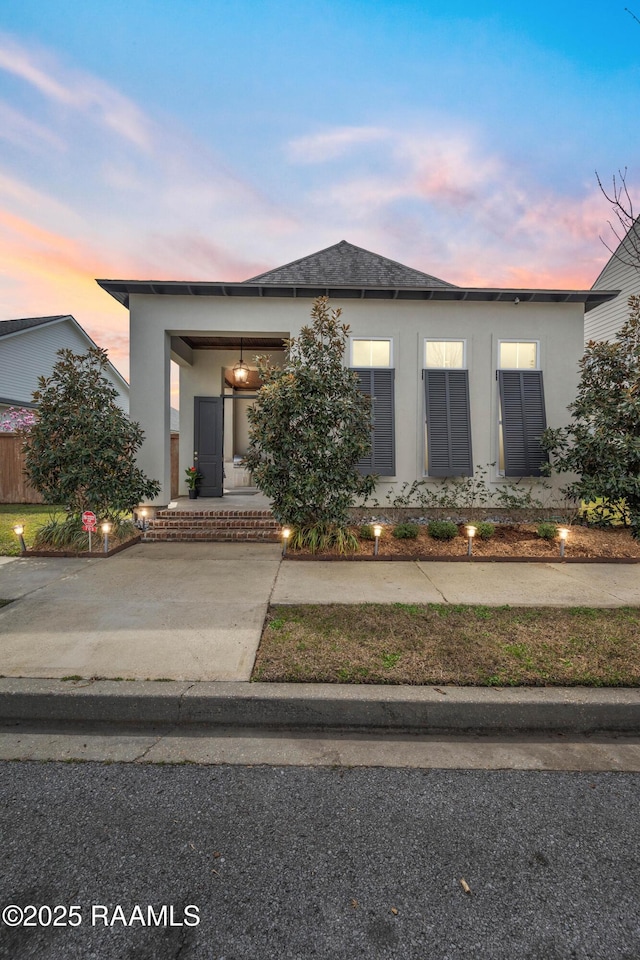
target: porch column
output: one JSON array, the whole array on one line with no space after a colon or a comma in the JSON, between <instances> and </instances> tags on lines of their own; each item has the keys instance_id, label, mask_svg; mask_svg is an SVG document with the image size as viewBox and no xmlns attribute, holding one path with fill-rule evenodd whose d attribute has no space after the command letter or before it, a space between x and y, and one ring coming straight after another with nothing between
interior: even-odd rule
<instances>
[{"instance_id":1,"label":"porch column","mask_svg":"<svg viewBox=\"0 0 640 960\"><path fill-rule=\"evenodd\" d=\"M132 420L139 422L145 433L145 439L138 453L137 464L149 478L160 481L161 489L157 498L152 502L154 506L166 506L171 498L170 429L170 337L163 328L154 329L151 323L137 322L132 308L130 334L130 415Z\"/></svg>"}]
</instances>

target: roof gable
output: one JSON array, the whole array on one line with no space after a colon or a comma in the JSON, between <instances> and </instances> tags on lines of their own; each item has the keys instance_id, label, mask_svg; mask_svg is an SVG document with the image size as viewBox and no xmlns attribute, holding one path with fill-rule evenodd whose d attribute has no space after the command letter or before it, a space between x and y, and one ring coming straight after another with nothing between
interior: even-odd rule
<instances>
[{"instance_id":1,"label":"roof gable","mask_svg":"<svg viewBox=\"0 0 640 960\"><path fill-rule=\"evenodd\" d=\"M0 337L11 335L17 333L45 324L66 319L74 319L69 315L55 315L51 316L30 318L16 319L0 321Z\"/></svg>"},{"instance_id":2,"label":"roof gable","mask_svg":"<svg viewBox=\"0 0 640 960\"><path fill-rule=\"evenodd\" d=\"M368 287L454 287L454 285L380 255L356 246L344 240L327 248L249 279L244 283L277 284L305 284L337 286L346 285Z\"/></svg>"},{"instance_id":3,"label":"roof gable","mask_svg":"<svg viewBox=\"0 0 640 960\"><path fill-rule=\"evenodd\" d=\"M87 344L96 347L95 342L73 316L68 314L43 317L28 318L0 321L0 340L46 326L64 322L77 332ZM109 359L108 368L112 375L121 385L121 393L128 398L129 384Z\"/></svg>"}]
</instances>

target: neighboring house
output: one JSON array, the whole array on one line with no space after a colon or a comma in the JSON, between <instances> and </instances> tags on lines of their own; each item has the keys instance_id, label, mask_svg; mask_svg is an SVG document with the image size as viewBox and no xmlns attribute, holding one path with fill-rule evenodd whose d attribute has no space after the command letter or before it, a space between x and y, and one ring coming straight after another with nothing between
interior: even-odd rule
<instances>
[{"instance_id":1,"label":"neighboring house","mask_svg":"<svg viewBox=\"0 0 640 960\"><path fill-rule=\"evenodd\" d=\"M57 360L57 350L68 348L79 354L85 353L90 346L95 346L94 342L71 315L52 316L0 321L0 417L10 407L36 408L31 395L37 389L39 376L49 377ZM110 362L104 374L118 392L118 403L126 413L129 409L129 385Z\"/></svg>"},{"instance_id":2,"label":"neighboring house","mask_svg":"<svg viewBox=\"0 0 640 960\"><path fill-rule=\"evenodd\" d=\"M100 280L99 285L130 310L131 410L147 434L138 460L144 472L162 482L157 504L166 504L170 496L169 424L170 359L180 365L180 473L194 462L203 476L201 495L216 496L246 481L240 462L248 444L247 411L259 386L254 358L257 353L283 358L282 339L296 336L309 319L312 298L326 294L351 328L346 364L358 371L362 389L373 397L372 453L362 467L381 476L383 489L406 482L472 475L476 464L490 464L489 483L498 484L506 477L538 478L543 457L538 440L544 425L563 426L578 383L578 361L583 353L584 313L616 297L617 290L595 291L477 288L459 287L343 241L324 250L240 283ZM249 369L237 374L241 358Z\"/></svg>"},{"instance_id":3,"label":"neighboring house","mask_svg":"<svg viewBox=\"0 0 640 960\"><path fill-rule=\"evenodd\" d=\"M585 342L592 340L614 340L617 332L629 317L628 297L633 294L640 295L640 224L636 222L615 250L593 285L593 290L616 289L620 291L616 297L590 311L585 317Z\"/></svg>"}]
</instances>

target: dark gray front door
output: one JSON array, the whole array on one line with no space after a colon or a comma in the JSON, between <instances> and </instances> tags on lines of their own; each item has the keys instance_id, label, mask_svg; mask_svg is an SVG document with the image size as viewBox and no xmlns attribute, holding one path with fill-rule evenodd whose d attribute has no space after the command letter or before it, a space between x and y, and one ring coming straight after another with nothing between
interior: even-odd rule
<instances>
[{"instance_id":1,"label":"dark gray front door","mask_svg":"<svg viewBox=\"0 0 640 960\"><path fill-rule=\"evenodd\" d=\"M195 397L194 464L203 478L199 483L199 495L206 497L223 497L224 466L223 459L223 398Z\"/></svg>"}]
</instances>

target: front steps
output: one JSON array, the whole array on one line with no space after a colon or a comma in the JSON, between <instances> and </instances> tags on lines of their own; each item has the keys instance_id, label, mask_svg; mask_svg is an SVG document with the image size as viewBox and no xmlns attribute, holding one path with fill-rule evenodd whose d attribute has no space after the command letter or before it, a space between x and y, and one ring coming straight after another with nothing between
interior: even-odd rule
<instances>
[{"instance_id":1,"label":"front steps","mask_svg":"<svg viewBox=\"0 0 640 960\"><path fill-rule=\"evenodd\" d=\"M157 510L154 520L149 521L148 529L143 535L143 542L212 541L279 542L281 528L269 510L243 510L201 511L170 509Z\"/></svg>"}]
</instances>

